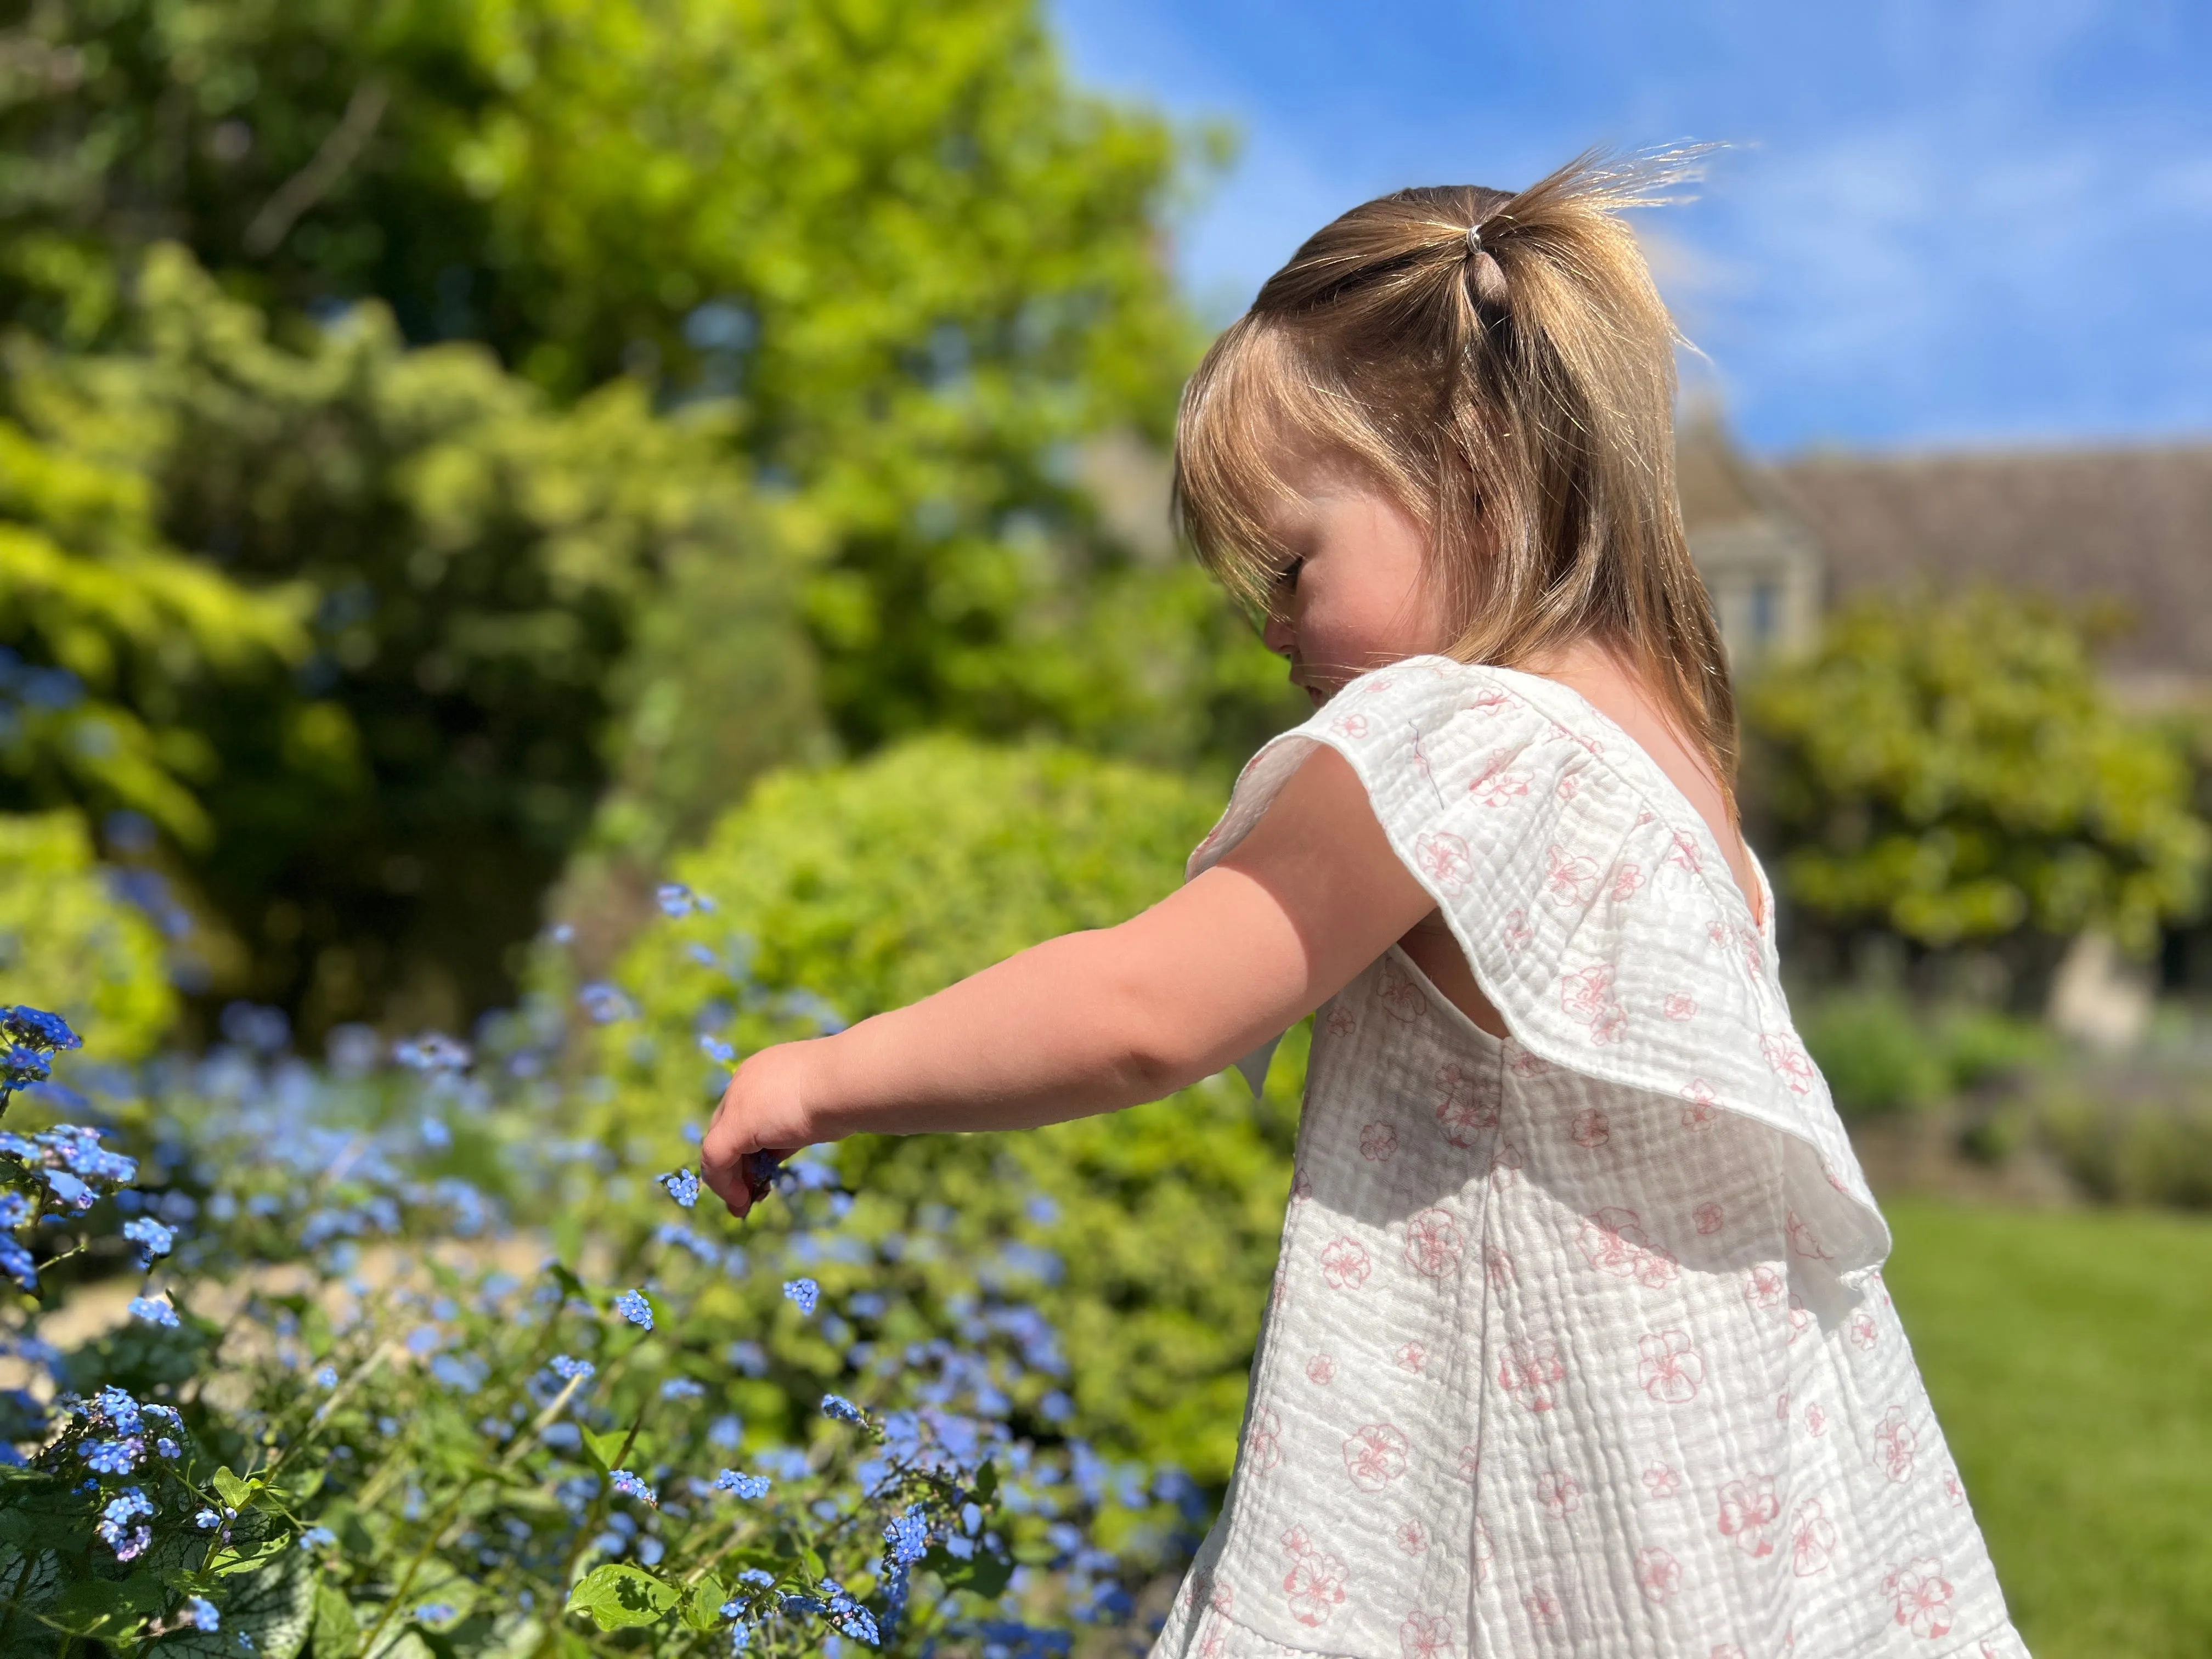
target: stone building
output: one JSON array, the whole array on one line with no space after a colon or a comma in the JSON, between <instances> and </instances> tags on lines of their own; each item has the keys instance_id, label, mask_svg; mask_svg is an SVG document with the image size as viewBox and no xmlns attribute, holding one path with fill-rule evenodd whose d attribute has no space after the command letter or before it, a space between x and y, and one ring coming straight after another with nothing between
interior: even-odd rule
<instances>
[{"instance_id":1,"label":"stone building","mask_svg":"<svg viewBox=\"0 0 2212 1659\"><path fill-rule=\"evenodd\" d=\"M1732 657L1739 663L1810 640L1823 606L1868 588L1948 587L1977 580L2047 594L2080 613L2103 612L2113 625L2100 659L2114 691L2136 708L2167 707L2212 698L2212 446L1880 455L1816 453L1767 465L1747 460L1711 416L1685 421L1680 457L1682 501L1692 550L1712 592Z\"/></svg>"}]
</instances>

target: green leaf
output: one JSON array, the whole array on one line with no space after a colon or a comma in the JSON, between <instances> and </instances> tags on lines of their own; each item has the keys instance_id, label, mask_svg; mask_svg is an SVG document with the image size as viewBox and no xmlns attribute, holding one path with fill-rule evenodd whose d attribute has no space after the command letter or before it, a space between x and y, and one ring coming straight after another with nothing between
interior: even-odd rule
<instances>
[{"instance_id":1,"label":"green leaf","mask_svg":"<svg viewBox=\"0 0 2212 1659\"><path fill-rule=\"evenodd\" d=\"M967 1590L992 1600L1004 1593L1016 1564L1010 1559L984 1553L980 1548L972 1559L964 1561L953 1557L941 1548L933 1548L925 1555L921 1565L934 1574L950 1589Z\"/></svg>"},{"instance_id":2,"label":"green leaf","mask_svg":"<svg viewBox=\"0 0 2212 1659\"><path fill-rule=\"evenodd\" d=\"M145 1617L159 1610L167 1600L168 1590L158 1575L140 1572L125 1580L88 1579L75 1583L58 1598L51 1616L66 1629L79 1635L96 1636L109 1641L124 1640Z\"/></svg>"},{"instance_id":3,"label":"green leaf","mask_svg":"<svg viewBox=\"0 0 2212 1659\"><path fill-rule=\"evenodd\" d=\"M580 1279L563 1264L556 1260L548 1263L545 1270L555 1280L565 1295L589 1304L592 1299Z\"/></svg>"},{"instance_id":4,"label":"green leaf","mask_svg":"<svg viewBox=\"0 0 2212 1659\"><path fill-rule=\"evenodd\" d=\"M974 1491L976 1501L980 1504L988 1504L999 1489L999 1478L994 1461L986 1460L977 1472Z\"/></svg>"},{"instance_id":5,"label":"green leaf","mask_svg":"<svg viewBox=\"0 0 2212 1659\"><path fill-rule=\"evenodd\" d=\"M580 1440L588 1457L603 1474L611 1471L622 1454L625 1436L618 1432L601 1433L580 1425Z\"/></svg>"},{"instance_id":6,"label":"green leaf","mask_svg":"<svg viewBox=\"0 0 2212 1659\"><path fill-rule=\"evenodd\" d=\"M572 1590L564 1611L586 1613L602 1631L641 1627L659 1622L678 1602L678 1589L628 1563L603 1565L587 1574Z\"/></svg>"},{"instance_id":7,"label":"green leaf","mask_svg":"<svg viewBox=\"0 0 2212 1659\"><path fill-rule=\"evenodd\" d=\"M249 1507L258 1482L242 1479L228 1468L217 1469L213 1477L213 1485L225 1504L234 1510L243 1510Z\"/></svg>"},{"instance_id":8,"label":"green leaf","mask_svg":"<svg viewBox=\"0 0 2212 1659\"><path fill-rule=\"evenodd\" d=\"M708 1574L686 1590L682 1609L683 1621L694 1631L707 1632L714 1629L723 1621L720 1608L728 1599L727 1589L717 1577Z\"/></svg>"},{"instance_id":9,"label":"green leaf","mask_svg":"<svg viewBox=\"0 0 2212 1659\"><path fill-rule=\"evenodd\" d=\"M351 1655L357 1644L361 1627L351 1603L341 1590L327 1582L319 1582L316 1587L312 1620L313 1646L317 1654Z\"/></svg>"}]
</instances>

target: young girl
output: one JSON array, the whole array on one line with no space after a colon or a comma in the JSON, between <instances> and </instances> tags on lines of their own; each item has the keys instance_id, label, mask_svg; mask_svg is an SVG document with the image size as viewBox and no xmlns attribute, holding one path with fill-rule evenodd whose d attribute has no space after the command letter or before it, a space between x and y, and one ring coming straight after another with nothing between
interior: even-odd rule
<instances>
[{"instance_id":1,"label":"young girl","mask_svg":"<svg viewBox=\"0 0 2212 1659\"><path fill-rule=\"evenodd\" d=\"M1618 209L1643 204L1651 176L1576 163L1516 196L1473 187L1407 190L1352 210L1311 238L1212 349L1186 392L1177 435L1177 512L1202 559L1267 614L1266 635L1317 711L1249 763L1182 890L1121 927L1049 940L911 1007L751 1057L735 1075L705 1143L707 1180L741 1214L745 1158L855 1133L1021 1128L1151 1100L1240 1060L1255 1084L1278 1035L1310 1012L1317 1018L1288 1217L1228 1498L1154 1650L1163 1659L1322 1655L1397 1659L1540 1654L1703 1659L2024 1654L1879 1273L1889 1238L1778 983L1771 894L1733 815L1734 714L1727 669L1681 526L1672 473L1673 330Z\"/></svg>"}]
</instances>

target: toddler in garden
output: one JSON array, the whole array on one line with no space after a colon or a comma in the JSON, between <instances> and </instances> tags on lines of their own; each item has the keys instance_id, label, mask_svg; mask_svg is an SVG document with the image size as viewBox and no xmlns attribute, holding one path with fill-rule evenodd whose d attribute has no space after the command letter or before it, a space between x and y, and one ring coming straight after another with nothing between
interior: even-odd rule
<instances>
[{"instance_id":1,"label":"toddler in garden","mask_svg":"<svg viewBox=\"0 0 2212 1659\"><path fill-rule=\"evenodd\" d=\"M1732 692L1705 594L1687 555L1673 478L1674 331L1620 212L1664 175L1578 162L1516 196L1471 186L1404 191L1352 210L1311 238L1212 349L1186 390L1176 439L1177 512L1202 559L1250 602L1317 712L1254 758L1178 892L1121 927L1049 940L910 1007L753 1056L736 1073L704 1146L707 1179L742 1214L746 1157L853 1134L1022 1128L1152 1100L1240 1060L1255 1085L1279 1034L1310 1012L1316 1020L1291 1199L1232 1484L1154 1652L1175 1659L1322 1654L1383 1659L1556 1654L1717 1659L2024 1654L1881 1279L1888 1235L1778 983L1771 893L1735 822Z\"/></svg>"}]
</instances>

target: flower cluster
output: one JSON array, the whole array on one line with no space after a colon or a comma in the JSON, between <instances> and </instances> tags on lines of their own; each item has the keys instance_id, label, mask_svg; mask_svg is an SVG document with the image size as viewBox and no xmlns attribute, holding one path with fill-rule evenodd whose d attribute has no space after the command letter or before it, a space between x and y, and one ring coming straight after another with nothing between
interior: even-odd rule
<instances>
[{"instance_id":1,"label":"flower cluster","mask_svg":"<svg viewBox=\"0 0 2212 1659\"><path fill-rule=\"evenodd\" d=\"M0 1507L43 1529L71 1568L9 1593L27 1618L97 1606L104 1648L137 1656L193 1632L194 1651L256 1653L299 1642L296 1607L311 1598L317 1651L608 1652L690 1653L1050 1649L1053 1623L1126 1614L1125 1577L1188 1547L1192 1493L1059 1438L1066 1367L1048 1326L933 1240L868 1220L825 1157L763 1163L758 1191L782 1194L743 1224L693 1222L700 1182L664 1148L634 1166L598 1141L563 1139L601 1080L563 1068L569 1037L554 1012L533 1005L461 1042L431 1032L398 1045L310 1066L290 1054L278 1017L224 1018L229 1042L196 1060L167 1062L99 1109L50 1081L52 1055L76 1046L64 1024L34 1010L0 1011L0 1036L34 1058L0 1079L40 1105L133 1125L126 1153L112 1128L47 1121L0 1137L0 1270L54 1299L95 1279L147 1274L120 1323L58 1352L27 1304L0 1320L0 1351L45 1376L40 1390L0 1400ZM1092 1541L1106 1510L1139 1558L1126 1565ZM627 996L609 986L582 1000L592 1019L626 1018ZM123 1600L71 1573L152 1587ZM708 908L698 895L662 895L672 916Z\"/></svg>"}]
</instances>

